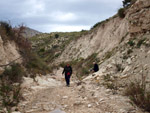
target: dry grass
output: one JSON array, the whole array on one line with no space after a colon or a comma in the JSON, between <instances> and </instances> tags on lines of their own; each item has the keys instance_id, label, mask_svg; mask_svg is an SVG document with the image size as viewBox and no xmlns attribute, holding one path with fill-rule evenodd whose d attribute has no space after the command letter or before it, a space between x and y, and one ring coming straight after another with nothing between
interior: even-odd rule
<instances>
[{"instance_id":1,"label":"dry grass","mask_svg":"<svg viewBox=\"0 0 150 113\"><path fill-rule=\"evenodd\" d=\"M143 76L142 74L142 79L141 81L135 80L135 81L130 83L127 87L125 91L125 94L127 97L128 95L132 102L133 102L139 107L145 110L146 111L150 112L150 92L149 87L145 87L149 85L150 84L146 83L146 76Z\"/></svg>"}]
</instances>

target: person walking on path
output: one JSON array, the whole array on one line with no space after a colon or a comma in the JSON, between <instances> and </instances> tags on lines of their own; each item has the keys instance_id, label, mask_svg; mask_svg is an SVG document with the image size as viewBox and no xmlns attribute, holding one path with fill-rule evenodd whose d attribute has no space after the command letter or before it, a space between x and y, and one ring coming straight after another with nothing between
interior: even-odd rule
<instances>
[{"instance_id":1,"label":"person walking on path","mask_svg":"<svg viewBox=\"0 0 150 113\"><path fill-rule=\"evenodd\" d=\"M63 69L62 75L65 73L66 86L70 86L70 78L72 74L72 67L68 64L64 67L64 71Z\"/></svg>"}]
</instances>

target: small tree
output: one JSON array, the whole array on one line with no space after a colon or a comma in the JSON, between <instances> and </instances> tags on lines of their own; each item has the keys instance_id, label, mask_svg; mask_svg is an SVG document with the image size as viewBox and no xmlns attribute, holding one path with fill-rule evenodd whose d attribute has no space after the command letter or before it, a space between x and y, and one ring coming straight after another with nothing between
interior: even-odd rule
<instances>
[{"instance_id":1,"label":"small tree","mask_svg":"<svg viewBox=\"0 0 150 113\"><path fill-rule=\"evenodd\" d=\"M126 6L130 5L132 0L126 0L122 1L123 3L123 7L128 7Z\"/></svg>"},{"instance_id":2,"label":"small tree","mask_svg":"<svg viewBox=\"0 0 150 113\"><path fill-rule=\"evenodd\" d=\"M58 38L60 36L57 34L55 34L55 38Z\"/></svg>"},{"instance_id":3,"label":"small tree","mask_svg":"<svg viewBox=\"0 0 150 113\"><path fill-rule=\"evenodd\" d=\"M121 1L123 2L123 6L124 8L129 6L129 5L133 4L138 0L123 0L125 1Z\"/></svg>"},{"instance_id":4,"label":"small tree","mask_svg":"<svg viewBox=\"0 0 150 113\"><path fill-rule=\"evenodd\" d=\"M124 8L120 8L118 11L118 14L120 18L124 18L125 16L125 9Z\"/></svg>"}]
</instances>

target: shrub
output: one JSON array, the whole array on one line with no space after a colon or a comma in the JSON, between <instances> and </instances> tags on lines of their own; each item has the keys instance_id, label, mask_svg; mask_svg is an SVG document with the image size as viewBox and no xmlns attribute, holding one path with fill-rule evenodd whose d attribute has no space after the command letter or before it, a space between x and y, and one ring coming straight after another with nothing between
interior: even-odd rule
<instances>
[{"instance_id":1,"label":"shrub","mask_svg":"<svg viewBox=\"0 0 150 113\"><path fill-rule=\"evenodd\" d=\"M41 48L39 51L39 52L43 52L41 53L45 52L45 48Z\"/></svg>"},{"instance_id":2,"label":"shrub","mask_svg":"<svg viewBox=\"0 0 150 113\"><path fill-rule=\"evenodd\" d=\"M55 38L58 38L59 36L59 34L55 34Z\"/></svg>"},{"instance_id":3,"label":"shrub","mask_svg":"<svg viewBox=\"0 0 150 113\"><path fill-rule=\"evenodd\" d=\"M123 3L123 7L127 7L129 4L130 6L130 4L132 0L126 0L122 1Z\"/></svg>"},{"instance_id":4,"label":"shrub","mask_svg":"<svg viewBox=\"0 0 150 113\"><path fill-rule=\"evenodd\" d=\"M89 74L89 72L88 68L83 67L82 70L82 72L80 72L84 75L82 76L87 75Z\"/></svg>"},{"instance_id":5,"label":"shrub","mask_svg":"<svg viewBox=\"0 0 150 113\"><path fill-rule=\"evenodd\" d=\"M25 63L25 67L30 71L28 72L37 73L43 73L47 71L50 71L48 66L46 64L39 56L34 53L30 53L26 56L28 56L26 59Z\"/></svg>"},{"instance_id":6,"label":"shrub","mask_svg":"<svg viewBox=\"0 0 150 113\"><path fill-rule=\"evenodd\" d=\"M25 74L23 67L19 64L13 64L9 67L11 68L6 68L2 75L1 74L2 79L6 79L6 80L11 82L12 83L17 83L15 82L21 83L22 82L22 78Z\"/></svg>"},{"instance_id":7,"label":"shrub","mask_svg":"<svg viewBox=\"0 0 150 113\"><path fill-rule=\"evenodd\" d=\"M12 40L14 38L14 34L11 26L9 23L2 21L0 23L0 34L4 42L4 43L8 41L8 40Z\"/></svg>"},{"instance_id":8,"label":"shrub","mask_svg":"<svg viewBox=\"0 0 150 113\"><path fill-rule=\"evenodd\" d=\"M22 98L21 94L20 90L21 92L20 84L16 85L6 83L2 83L4 84L1 84L0 89L0 96L2 99L2 106L7 108L7 110L10 110L11 107L15 106L20 102L18 101Z\"/></svg>"},{"instance_id":9,"label":"shrub","mask_svg":"<svg viewBox=\"0 0 150 113\"><path fill-rule=\"evenodd\" d=\"M126 87L125 94L127 97L128 95L131 100L132 101L139 107L145 109L145 110L150 112L150 91L146 91L145 88L146 87L142 87L144 86L139 82L138 81L134 82L131 82L127 88Z\"/></svg>"},{"instance_id":10,"label":"shrub","mask_svg":"<svg viewBox=\"0 0 150 113\"><path fill-rule=\"evenodd\" d=\"M91 29L93 29L97 27L98 26L106 24L104 23L110 20L108 19L101 21L96 23ZM103 27L104 27L104 26L103 25Z\"/></svg>"},{"instance_id":11,"label":"shrub","mask_svg":"<svg viewBox=\"0 0 150 113\"><path fill-rule=\"evenodd\" d=\"M125 16L125 9L124 8L120 8L118 11L118 14L120 18L124 18Z\"/></svg>"},{"instance_id":12,"label":"shrub","mask_svg":"<svg viewBox=\"0 0 150 113\"><path fill-rule=\"evenodd\" d=\"M6 68L4 72L0 75L1 79L0 80L0 97L2 101L1 105L2 107L6 107L8 111L9 111L11 107L16 106L21 98L22 98L21 96L20 89L21 91L20 85L22 81L22 77L25 75L24 70L20 64L13 64L8 68Z\"/></svg>"},{"instance_id":13,"label":"shrub","mask_svg":"<svg viewBox=\"0 0 150 113\"><path fill-rule=\"evenodd\" d=\"M105 83L104 85L109 89L113 90L117 90L118 89L117 86L116 87L114 83Z\"/></svg>"},{"instance_id":14,"label":"shrub","mask_svg":"<svg viewBox=\"0 0 150 113\"><path fill-rule=\"evenodd\" d=\"M129 40L128 43L130 46L134 46L136 44L132 41L134 40Z\"/></svg>"},{"instance_id":15,"label":"shrub","mask_svg":"<svg viewBox=\"0 0 150 113\"><path fill-rule=\"evenodd\" d=\"M103 21L101 22L97 22L91 29L95 28L100 25L101 25Z\"/></svg>"},{"instance_id":16,"label":"shrub","mask_svg":"<svg viewBox=\"0 0 150 113\"><path fill-rule=\"evenodd\" d=\"M140 48L143 43L146 39L146 38L139 40L137 44L137 47Z\"/></svg>"},{"instance_id":17,"label":"shrub","mask_svg":"<svg viewBox=\"0 0 150 113\"><path fill-rule=\"evenodd\" d=\"M123 7L127 7L135 3L137 0L124 0L123 3Z\"/></svg>"}]
</instances>

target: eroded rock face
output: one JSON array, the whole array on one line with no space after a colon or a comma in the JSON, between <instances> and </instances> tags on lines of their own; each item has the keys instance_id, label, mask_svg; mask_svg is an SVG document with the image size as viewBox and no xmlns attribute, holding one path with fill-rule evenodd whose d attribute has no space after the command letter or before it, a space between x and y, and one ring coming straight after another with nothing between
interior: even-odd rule
<instances>
[{"instance_id":1,"label":"eroded rock face","mask_svg":"<svg viewBox=\"0 0 150 113\"><path fill-rule=\"evenodd\" d=\"M128 23L126 19L121 19L118 17L114 17L103 23L98 27L92 30L87 34L81 37L77 40L72 41L69 45L65 50L57 61L62 61L74 59L81 58L86 58L92 54L95 53L99 53L99 56L101 56L105 54L107 52L112 50L112 48L116 47L120 42L120 41L124 35L125 37L128 30Z\"/></svg>"},{"instance_id":2,"label":"eroded rock face","mask_svg":"<svg viewBox=\"0 0 150 113\"><path fill-rule=\"evenodd\" d=\"M0 65L4 65L7 64L12 61L20 57L21 57L21 56L18 51L15 43L13 42L8 41L7 43L4 43L1 36L0 37ZM21 62L21 60L18 60L18 62Z\"/></svg>"},{"instance_id":3,"label":"eroded rock face","mask_svg":"<svg viewBox=\"0 0 150 113\"><path fill-rule=\"evenodd\" d=\"M88 34L84 35L76 40L72 41L68 46L63 52L61 56L57 59L58 63L60 60L60 62L68 60L69 61L73 59L83 58L85 59L89 56L94 53L99 53L99 55L98 55L100 58L108 52L119 45L123 38L123 37L127 39L131 38L132 34L138 35L136 34L141 33L150 33L150 1L148 0L137 0L137 2L130 7L130 8L126 10L126 15L124 19L120 19L119 17L115 16L103 22L97 27L89 32Z\"/></svg>"},{"instance_id":4,"label":"eroded rock face","mask_svg":"<svg viewBox=\"0 0 150 113\"><path fill-rule=\"evenodd\" d=\"M148 31L150 31L150 1L148 0L139 0L134 4L133 4L131 8L128 10L127 17L129 21L129 32L132 33L140 33L144 32L144 33Z\"/></svg>"}]
</instances>

